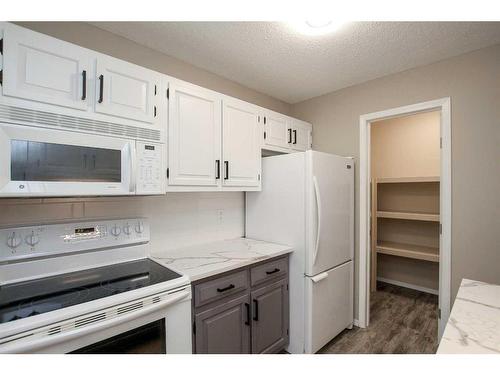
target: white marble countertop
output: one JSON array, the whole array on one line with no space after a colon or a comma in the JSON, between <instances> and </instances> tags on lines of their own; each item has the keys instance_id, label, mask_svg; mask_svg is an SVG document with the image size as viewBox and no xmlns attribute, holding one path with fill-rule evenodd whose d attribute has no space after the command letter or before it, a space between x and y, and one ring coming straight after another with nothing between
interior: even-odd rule
<instances>
[{"instance_id":1,"label":"white marble countertop","mask_svg":"<svg viewBox=\"0 0 500 375\"><path fill-rule=\"evenodd\" d=\"M214 242L171 250L163 252L156 251L151 254L151 258L178 272L183 273L189 276L191 281L195 281L255 263L289 253L294 250L289 246L243 238L234 239Z\"/></svg>"},{"instance_id":2,"label":"white marble countertop","mask_svg":"<svg viewBox=\"0 0 500 375\"><path fill-rule=\"evenodd\" d=\"M486 354L490 353L495 354L500 354L500 285L496 285L465 279L463 279L437 352L439 354L447 353L454 354Z\"/></svg>"}]
</instances>

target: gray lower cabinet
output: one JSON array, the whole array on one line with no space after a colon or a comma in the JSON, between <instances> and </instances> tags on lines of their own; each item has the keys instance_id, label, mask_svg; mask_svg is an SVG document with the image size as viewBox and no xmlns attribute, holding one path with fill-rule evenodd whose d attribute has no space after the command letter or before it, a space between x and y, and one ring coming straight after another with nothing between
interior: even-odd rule
<instances>
[{"instance_id":1,"label":"gray lower cabinet","mask_svg":"<svg viewBox=\"0 0 500 375\"><path fill-rule=\"evenodd\" d=\"M251 292L251 297L253 306L252 329L252 353L274 353L284 347L288 344L289 311L288 307L289 303L288 298L288 280L283 279L279 281Z\"/></svg>"},{"instance_id":2,"label":"gray lower cabinet","mask_svg":"<svg viewBox=\"0 0 500 375\"><path fill-rule=\"evenodd\" d=\"M239 353L246 354L250 353L250 332L248 295L246 295L231 300L202 312L195 314L195 323L196 331L194 335L196 342L196 353L205 354L224 354Z\"/></svg>"},{"instance_id":3,"label":"gray lower cabinet","mask_svg":"<svg viewBox=\"0 0 500 375\"><path fill-rule=\"evenodd\" d=\"M288 256L273 259L253 266L241 268L231 272L201 280L193 284L193 353L222 354L275 353L281 351L289 344L289 303L288 280Z\"/></svg>"}]
</instances>

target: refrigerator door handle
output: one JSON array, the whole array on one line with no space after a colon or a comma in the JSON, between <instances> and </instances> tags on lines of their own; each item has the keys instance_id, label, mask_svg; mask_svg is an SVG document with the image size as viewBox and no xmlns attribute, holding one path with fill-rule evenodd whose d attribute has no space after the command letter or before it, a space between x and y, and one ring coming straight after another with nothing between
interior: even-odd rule
<instances>
[{"instance_id":1,"label":"refrigerator door handle","mask_svg":"<svg viewBox=\"0 0 500 375\"><path fill-rule=\"evenodd\" d=\"M313 265L316 263L317 253L318 255L320 237L321 229L321 199L317 180L316 176L313 176L313 182L316 200L317 210L317 231L313 261Z\"/></svg>"},{"instance_id":2,"label":"refrigerator door handle","mask_svg":"<svg viewBox=\"0 0 500 375\"><path fill-rule=\"evenodd\" d=\"M328 272L324 272L312 277L311 276L311 280L315 283L317 283L324 279L328 278L329 275Z\"/></svg>"}]
</instances>

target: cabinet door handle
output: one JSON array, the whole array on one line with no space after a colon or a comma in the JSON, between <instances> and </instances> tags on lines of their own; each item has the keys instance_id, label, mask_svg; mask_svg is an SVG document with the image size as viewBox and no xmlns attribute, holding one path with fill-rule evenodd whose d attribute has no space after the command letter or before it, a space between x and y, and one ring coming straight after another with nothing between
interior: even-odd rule
<instances>
[{"instance_id":1,"label":"cabinet door handle","mask_svg":"<svg viewBox=\"0 0 500 375\"><path fill-rule=\"evenodd\" d=\"M245 325L249 326L250 324L251 317L250 316L250 305L249 303L245 303L246 313L246 318Z\"/></svg>"},{"instance_id":2,"label":"cabinet door handle","mask_svg":"<svg viewBox=\"0 0 500 375\"><path fill-rule=\"evenodd\" d=\"M230 284L229 286L222 288L217 288L217 292L221 293L235 288L235 285L234 284Z\"/></svg>"},{"instance_id":3,"label":"cabinet door handle","mask_svg":"<svg viewBox=\"0 0 500 375\"><path fill-rule=\"evenodd\" d=\"M225 173L224 180L228 180L229 178L229 161L224 161L225 167Z\"/></svg>"},{"instance_id":4,"label":"cabinet door handle","mask_svg":"<svg viewBox=\"0 0 500 375\"><path fill-rule=\"evenodd\" d=\"M269 275L279 272L281 270L278 268L273 269L275 270L270 271L266 271L266 274Z\"/></svg>"},{"instance_id":5,"label":"cabinet door handle","mask_svg":"<svg viewBox=\"0 0 500 375\"><path fill-rule=\"evenodd\" d=\"M253 300L254 306L254 315L253 319L254 321L258 321L259 319L258 302L258 300L256 299Z\"/></svg>"},{"instance_id":6,"label":"cabinet door handle","mask_svg":"<svg viewBox=\"0 0 500 375\"><path fill-rule=\"evenodd\" d=\"M288 131L288 142L289 144L292 143L292 129L289 128Z\"/></svg>"},{"instance_id":7,"label":"cabinet door handle","mask_svg":"<svg viewBox=\"0 0 500 375\"><path fill-rule=\"evenodd\" d=\"M83 70L82 73L82 96L81 98L84 102L86 100L87 90L87 80L86 76L87 74L86 70Z\"/></svg>"},{"instance_id":8,"label":"cabinet door handle","mask_svg":"<svg viewBox=\"0 0 500 375\"><path fill-rule=\"evenodd\" d=\"M294 138L293 144L296 144L297 142L297 130L293 130Z\"/></svg>"},{"instance_id":9,"label":"cabinet door handle","mask_svg":"<svg viewBox=\"0 0 500 375\"><path fill-rule=\"evenodd\" d=\"M101 74L99 77L99 96L98 103L102 103L103 102L103 98L104 82L104 76Z\"/></svg>"},{"instance_id":10,"label":"cabinet door handle","mask_svg":"<svg viewBox=\"0 0 500 375\"><path fill-rule=\"evenodd\" d=\"M219 159L215 161L216 165L216 173L215 180L220 179L220 161Z\"/></svg>"},{"instance_id":11,"label":"cabinet door handle","mask_svg":"<svg viewBox=\"0 0 500 375\"><path fill-rule=\"evenodd\" d=\"M157 108L158 107L154 106L154 118L158 117L157 116Z\"/></svg>"}]
</instances>

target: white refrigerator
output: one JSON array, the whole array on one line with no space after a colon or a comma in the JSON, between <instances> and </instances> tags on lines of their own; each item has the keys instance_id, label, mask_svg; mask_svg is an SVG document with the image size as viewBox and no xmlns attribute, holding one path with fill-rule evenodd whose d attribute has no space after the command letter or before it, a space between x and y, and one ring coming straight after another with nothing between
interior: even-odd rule
<instances>
[{"instance_id":1,"label":"white refrigerator","mask_svg":"<svg viewBox=\"0 0 500 375\"><path fill-rule=\"evenodd\" d=\"M246 192L246 237L291 245L294 249L290 261L290 280L289 284L290 302L290 343L288 349L289 353L315 353L346 328L353 328L353 265L354 243L354 159L310 150L302 152L262 158L262 192Z\"/></svg>"}]
</instances>

